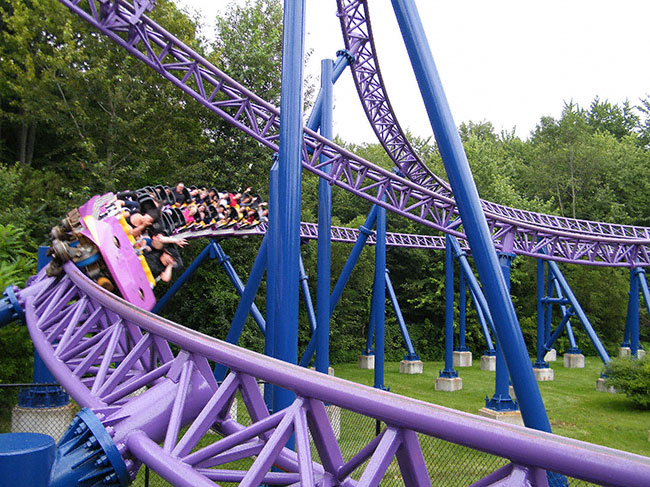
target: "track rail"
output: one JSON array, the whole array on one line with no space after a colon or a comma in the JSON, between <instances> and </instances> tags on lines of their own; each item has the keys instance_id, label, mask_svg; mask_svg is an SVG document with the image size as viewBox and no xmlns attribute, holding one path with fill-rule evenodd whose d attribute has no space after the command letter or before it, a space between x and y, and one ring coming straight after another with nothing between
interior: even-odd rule
<instances>
[{"instance_id":1,"label":"track rail","mask_svg":"<svg viewBox=\"0 0 650 487\"><path fill-rule=\"evenodd\" d=\"M64 5L182 90L227 121L272 150L278 150L279 124L279 110L270 105L229 77L143 14L151 3L141 0L133 4L123 0L60 0ZM518 254L567 262L605 266L650 266L650 234L647 228L566 219L511 209L485 202L486 215L496 248L506 248ZM424 182L431 187L426 187L373 165L305 128L303 143L303 167L333 184L394 212L435 229L463 238L455 202L440 180L432 177ZM369 43L360 37L348 36L356 42L348 47L355 55ZM366 12L362 1L346 7L346 12ZM325 173L321 168L325 164L331 164L331 174ZM328 155L328 162L320 162L320 155Z\"/></svg>"},{"instance_id":2,"label":"track rail","mask_svg":"<svg viewBox=\"0 0 650 487\"><path fill-rule=\"evenodd\" d=\"M386 245L395 247L416 248L434 250L445 250L445 237L428 235L386 232ZM263 223L253 229L243 231L225 231L211 228L195 231L180 232L174 236L188 239L205 238L220 238L232 236L242 237L265 234L267 230L267 224ZM331 226L331 240L335 242L350 243L356 242L360 234L360 230L347 227ZM304 239L313 240L318 239L318 224L306 222L301 222L300 237ZM373 246L376 242L376 234L372 230L365 243ZM466 241L462 241L461 245L465 251L469 251Z\"/></svg>"},{"instance_id":3,"label":"track rail","mask_svg":"<svg viewBox=\"0 0 650 487\"><path fill-rule=\"evenodd\" d=\"M378 139L395 164L406 177L421 186L449 197L453 197L448 184L432 172L420 158L406 137L398 121L391 104L383 80L376 52L369 13L367 0L337 0L338 12L346 47L355 53L356 61L351 67L355 84L366 115ZM647 238L649 228L599 222L538 213L509 207L481 199L484 212L491 215L544 228L604 237Z\"/></svg>"},{"instance_id":4,"label":"track rail","mask_svg":"<svg viewBox=\"0 0 650 487\"><path fill-rule=\"evenodd\" d=\"M514 471L522 482L511 485L530 485L546 469L592 482L629 487L646 485L650 474L650 459L529 429L509 425L355 384L257 354L199 333L142 310L108 292L89 280L71 263L64 264L65 275L53 279L41 272L18 297L25 309L27 326L39 353L54 376L80 405L90 408L111 435L132 479L143 462L176 486L209 486L213 482L235 481L247 486L268 483L316 485L326 481L350 487L358 484L350 475L356 471L359 485L376 485L395 456L406 485L429 485L429 473L423 460L422 445L434 437L510 459L512 465L489 476L492 480L481 485L495 485ZM326 404L385 422L386 429L349 460L344 461L328 418ZM260 380L286 388L296 393L296 401L288 409L269 415L256 381ZM252 420L250 425L239 424L228 413L238 391ZM231 370L221 386L215 382L210 365L216 362ZM250 467L242 472L225 469L222 465L237 459L250 459ZM296 452L282 448L290 435L295 434ZM310 434L322 463L316 463L311 453ZM269 471L273 464L282 468L281 474Z\"/></svg>"}]
</instances>

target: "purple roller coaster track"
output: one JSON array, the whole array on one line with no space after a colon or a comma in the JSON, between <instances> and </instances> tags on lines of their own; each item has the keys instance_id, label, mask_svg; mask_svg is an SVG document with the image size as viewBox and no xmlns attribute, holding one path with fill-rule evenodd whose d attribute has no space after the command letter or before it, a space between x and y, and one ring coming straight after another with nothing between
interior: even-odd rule
<instances>
[{"instance_id":1,"label":"purple roller coaster track","mask_svg":"<svg viewBox=\"0 0 650 487\"><path fill-rule=\"evenodd\" d=\"M650 459L533 430L503 424L338 379L251 352L190 330L133 306L94 284L70 262L64 265L65 275L58 278L47 277L44 271L32 279L27 288L18 294L34 344L54 375L81 406L90 409L106 429L123 461L109 476L134 478L142 462L175 486L214 486L214 482L238 482L242 485L276 484L285 485L377 485L395 457L405 485L430 486L430 478L420 444L432 436L509 459L511 463L473 486L508 485L547 485L543 469L606 485L646 487L650 472ZM383 421L387 427L350 459L344 461L325 408L337 407ZM293 390L297 397L291 406L270 416L255 379ZM246 427L229 416L230 405L239 391L253 423ZM210 365L216 361L231 370L222 385L216 384ZM251 458L250 468L240 471L220 468L228 462ZM296 452L283 447L291 433L295 435ZM83 442L70 440L69 451L86 448ZM321 462L315 463L310 444L310 434ZM103 453L88 454L93 461ZM214 430L225 436L215 440ZM268 471L275 464L281 471ZM358 481L351 480L356 470Z\"/></svg>"},{"instance_id":2,"label":"purple roller coaster track","mask_svg":"<svg viewBox=\"0 0 650 487\"><path fill-rule=\"evenodd\" d=\"M397 123L384 90L373 47L372 34L367 14L367 1L340 0L339 12L348 50L357 60L352 67L366 111L380 139L407 178L401 177L360 158L306 128L303 142L303 167L329 182L396 213L430 227L465 239L459 220L457 207L448 185L428 170L411 149ZM136 2L134 6L125 1L105 2L90 1L86 11L79 0L60 0L64 5L199 102L270 149L278 151L279 111L228 76L144 15L151 2ZM649 228L572 219L521 210L481 201L496 248L522 255L573 263L622 267L650 265L650 232ZM329 174L321 168L326 164L332 165Z\"/></svg>"},{"instance_id":3,"label":"purple roller coaster track","mask_svg":"<svg viewBox=\"0 0 650 487\"><path fill-rule=\"evenodd\" d=\"M72 262L66 262L59 277L48 277L44 270L30 279L25 290L14 291L36 348L48 368L83 409L60 442L51 485L108 485L123 486L132 481L143 463L174 485L185 487L235 482L241 485L377 486L395 459L405 486L431 486L433 476L424 460L423 445L433 437L501 457L508 464L486 476L482 475L471 486L548 486L548 479L562 479L564 475L603 485L634 487L649 485L650 459L529 429L507 425L351 383L251 352L190 330L141 309L104 290L81 273ZM335 185L426 226L465 238L456 203L447 184L428 170L412 151L392 113L376 63L366 1L338 0L347 51L356 57L355 78L369 117L380 139L406 178L381 169L306 129L303 144L303 167ZM153 5L152 0L60 0L64 5L185 92L271 150L278 150L279 111L227 76L144 15ZM483 201L483 205L496 247L523 255L600 266L649 266L650 233L646 228L573 220L512 209ZM384 430L345 458L329 419L331 407L383 421ZM257 381L267 382L293 392L297 398L288 408L269 414ZM387 235L393 245L442 248L440 237ZM229 411L238 396L252 422L240 424ZM356 231L334 227L331 238L349 241L356 239ZM212 374L215 363L230 370L220 385ZM301 234L314 239L318 231L312 224L303 224ZM225 464L246 459L247 469L231 470ZM293 434L296 450L284 447ZM327 155L330 171L325 171L322 155Z\"/></svg>"}]
</instances>

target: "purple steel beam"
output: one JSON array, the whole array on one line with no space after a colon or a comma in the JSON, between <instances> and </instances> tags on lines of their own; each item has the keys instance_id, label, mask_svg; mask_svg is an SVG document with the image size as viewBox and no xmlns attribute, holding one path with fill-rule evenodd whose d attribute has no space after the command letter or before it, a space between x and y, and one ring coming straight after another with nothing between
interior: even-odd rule
<instances>
[{"instance_id":1,"label":"purple steel beam","mask_svg":"<svg viewBox=\"0 0 650 487\"><path fill-rule=\"evenodd\" d=\"M378 139L401 172L411 180L434 191L452 196L449 185L430 170L419 157L404 134L387 95L375 50L367 0L337 0L339 16L346 47L354 50L356 62L351 68L361 103ZM482 200L483 209L486 213L543 227L561 229L572 232L606 236L619 236L639 238L647 238L647 228L590 221L543 214L512 208Z\"/></svg>"},{"instance_id":2,"label":"purple steel beam","mask_svg":"<svg viewBox=\"0 0 650 487\"><path fill-rule=\"evenodd\" d=\"M168 80L208 108L270 149L278 151L279 111L230 78L143 14L143 9L137 9L124 0L89 0L89 11L80 8L80 0L59 0L67 7ZM567 262L605 266L650 266L650 232L648 228L583 221L533 213L483 202L484 209L496 248L501 248L503 239L514 241L513 253ZM411 182L354 155L310 130L304 129L303 167L328 181L365 199L427 226L464 239L464 233L458 228L456 204L446 185L440 179L430 175ZM346 16L343 26L356 26L361 31L346 35L349 51L355 55L371 46L371 36L363 31L368 28L364 1L348 2L340 14ZM406 167L409 178L420 169ZM323 164L331 164L331 173L327 174L322 168ZM375 83L373 94L378 97L381 91ZM376 104L376 110L385 113L384 105ZM402 166L413 163L406 155ZM396 122L384 121L387 128ZM540 253L545 248L548 254Z\"/></svg>"},{"instance_id":3,"label":"purple steel beam","mask_svg":"<svg viewBox=\"0 0 650 487\"><path fill-rule=\"evenodd\" d=\"M386 232L386 245L391 246L410 248L421 248L433 250L445 250L445 237L428 235ZM354 228L332 226L331 231L331 240L336 242L353 243L357 241L359 234L359 228ZM177 235L187 239L224 237L222 231L216 230L205 229L197 232L186 232L178 233ZM300 233L301 238L315 240L318 238L318 223L302 222ZM257 235L262 235L266 233L268 227L266 223L263 223L253 229L242 232L234 230L227 236ZM367 245L375 245L376 241L376 237L374 231L368 236ZM469 248L464 240L458 242L464 250L469 252Z\"/></svg>"},{"instance_id":4,"label":"purple steel beam","mask_svg":"<svg viewBox=\"0 0 650 487\"><path fill-rule=\"evenodd\" d=\"M209 485L207 481L241 480L244 485L290 481L314 485L320 482L336 482L351 487L356 484L348 476L366 459L371 459L361 475L371 485L378 483L388 463L396 457L407 485L426 486L429 480L416 433L429 435L509 459L516 466L478 485L498 485L498 479L507 479L513 485L538 485L541 468L604 485L643 486L650 477L650 459L537 431L504 424L356 384L282 362L206 336L143 311L103 289L84 276L72 263L64 264L65 277L54 280L35 294L25 290L26 321L36 347L49 369L80 405L90 407L111 435L133 478L143 461L176 486ZM383 421L388 428L347 463L343 461L322 403L338 406ZM64 305L76 310L79 302L89 309L77 323L65 309L57 312L68 325L56 336L47 336L37 325L50 321L41 313L49 312L61 286L74 297ZM255 378L292 390L298 397L291 407L269 417ZM236 423L227 413L239 390L253 422L249 427ZM231 472L219 468L224 462L254 455L258 458L249 472ZM78 355L58 354L59 337L66 335L79 339ZM221 387L215 382L209 362L217 362L232 370ZM324 464L313 463L307 448L310 432ZM296 437L297 453L281 447L292 432ZM276 477L267 470L274 463L288 474ZM211 427L225 435L224 439L207 438ZM72 372L83 362L85 373L80 377ZM141 339L117 340L112 337L127 335ZM106 369L103 364L116 362L120 365ZM84 318L94 323L85 328ZM140 395L126 395L140 389ZM67 327L85 331L69 332Z\"/></svg>"}]
</instances>

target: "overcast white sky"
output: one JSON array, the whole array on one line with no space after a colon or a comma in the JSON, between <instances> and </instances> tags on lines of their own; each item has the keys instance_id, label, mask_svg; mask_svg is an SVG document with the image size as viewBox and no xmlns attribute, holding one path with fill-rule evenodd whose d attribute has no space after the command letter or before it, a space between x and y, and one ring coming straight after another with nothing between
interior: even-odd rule
<instances>
[{"instance_id":1,"label":"overcast white sky","mask_svg":"<svg viewBox=\"0 0 650 487\"><path fill-rule=\"evenodd\" d=\"M497 130L515 128L518 136L526 138L543 115L559 116L565 101L572 100L586 108L596 96L618 104L627 99L633 104L650 95L650 38L647 27L650 16L650 0L547 0L543 2L526 0L416 0L419 11L456 124L469 121L491 121ZM432 133L394 16L390 0L371 0L369 4L372 26L378 48L380 64L391 102L403 128L426 138ZM335 57L335 52L343 46L334 0L306 0L306 47L314 50L308 71L318 75L321 59ZM366 121L348 71L335 85L335 133L350 142L375 142L375 136ZM198 10L204 18L204 35L211 37L213 30L213 18L233 0L176 0L179 5Z\"/></svg>"}]
</instances>

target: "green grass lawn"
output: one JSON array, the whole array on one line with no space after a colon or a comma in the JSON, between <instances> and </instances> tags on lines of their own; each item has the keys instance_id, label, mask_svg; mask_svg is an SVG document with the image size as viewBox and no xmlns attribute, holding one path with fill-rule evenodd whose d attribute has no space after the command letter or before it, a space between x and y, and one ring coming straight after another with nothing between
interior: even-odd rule
<instances>
[{"instance_id":1,"label":"green grass lawn","mask_svg":"<svg viewBox=\"0 0 650 487\"><path fill-rule=\"evenodd\" d=\"M624 394L613 394L595 391L595 385L602 369L602 362L596 357L586 357L585 369L564 369L560 353L557 362L551 364L555 377L555 381L538 383L554 433L564 436L635 453L650 457L650 443L647 438L650 427L650 411L636 408ZM463 390L454 392L442 392L434 390L435 379L444 367L444 362L424 362L424 374L411 375L399 374L399 362L386 363L384 383L392 392L443 406L476 414L485 403L485 395L494 395L494 372L480 371L480 357L474 356L473 367L456 369L463 380ZM374 371L359 369L356 364L339 364L334 366L336 376L367 385L374 385Z\"/></svg>"}]
</instances>

